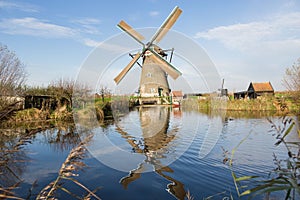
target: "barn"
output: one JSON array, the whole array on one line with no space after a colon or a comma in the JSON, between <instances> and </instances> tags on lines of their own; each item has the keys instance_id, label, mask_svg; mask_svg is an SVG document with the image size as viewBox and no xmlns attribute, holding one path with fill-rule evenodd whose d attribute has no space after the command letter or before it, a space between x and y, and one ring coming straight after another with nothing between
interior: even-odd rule
<instances>
[{"instance_id":1,"label":"barn","mask_svg":"<svg viewBox=\"0 0 300 200\"><path fill-rule=\"evenodd\" d=\"M247 98L254 99L260 96L274 95L274 89L271 83L269 82L255 83L251 82L247 90L246 91L236 92L234 94L234 98L236 99Z\"/></svg>"},{"instance_id":2,"label":"barn","mask_svg":"<svg viewBox=\"0 0 300 200\"><path fill-rule=\"evenodd\" d=\"M259 96L274 95L274 90L270 82L258 83L253 83L251 82L249 86L247 91L248 93L248 97L251 99L257 98Z\"/></svg>"}]
</instances>

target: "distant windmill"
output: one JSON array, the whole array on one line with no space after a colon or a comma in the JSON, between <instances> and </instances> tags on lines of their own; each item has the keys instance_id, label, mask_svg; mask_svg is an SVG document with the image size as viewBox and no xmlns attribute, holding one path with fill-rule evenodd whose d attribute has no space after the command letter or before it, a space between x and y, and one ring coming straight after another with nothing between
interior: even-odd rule
<instances>
[{"instance_id":1,"label":"distant windmill","mask_svg":"<svg viewBox=\"0 0 300 200\"><path fill-rule=\"evenodd\" d=\"M181 74L181 72L175 68L172 64L165 59L166 55L166 50L162 50L159 46L153 43L158 43L166 34L176 21L182 12L182 11L179 7L175 7L174 9L165 21L153 36L149 43L143 43L144 37L139 33L122 20L118 25L121 29L127 33L139 43L143 46L142 50L133 56L133 58L129 64L113 79L118 84L125 76L128 72L140 58L143 58L142 69L140 80L139 90L140 98L140 104L152 103L156 104L160 104L167 103L167 99L163 98L169 96L170 90L167 78L167 75L170 75L173 79L177 79ZM171 58L173 53L173 48Z\"/></svg>"},{"instance_id":2,"label":"distant windmill","mask_svg":"<svg viewBox=\"0 0 300 200\"><path fill-rule=\"evenodd\" d=\"M222 79L221 89L219 89L220 91L220 96L228 96L228 90L224 88L224 79Z\"/></svg>"}]
</instances>

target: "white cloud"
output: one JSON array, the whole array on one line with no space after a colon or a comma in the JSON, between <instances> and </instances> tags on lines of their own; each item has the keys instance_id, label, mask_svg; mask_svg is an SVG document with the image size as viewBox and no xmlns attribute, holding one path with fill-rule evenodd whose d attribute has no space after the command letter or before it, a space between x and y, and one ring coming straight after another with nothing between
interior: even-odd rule
<instances>
[{"instance_id":1,"label":"white cloud","mask_svg":"<svg viewBox=\"0 0 300 200\"><path fill-rule=\"evenodd\" d=\"M9 34L16 35L14 34L23 35L38 36L50 38L57 37L71 37L76 35L76 31L75 30L68 27L58 25L39 20L39 19L27 17L28 18L2 19L0 25L0 31Z\"/></svg>"},{"instance_id":2,"label":"white cloud","mask_svg":"<svg viewBox=\"0 0 300 200\"><path fill-rule=\"evenodd\" d=\"M20 10L26 12L38 12L38 8L35 6L30 4L24 3L17 3L10 1L0 1L0 8L5 9L15 9Z\"/></svg>"},{"instance_id":3,"label":"white cloud","mask_svg":"<svg viewBox=\"0 0 300 200\"><path fill-rule=\"evenodd\" d=\"M83 43L87 46L91 47L95 47L99 46L102 42L99 42L88 38L84 38L86 39L83 39Z\"/></svg>"},{"instance_id":4,"label":"white cloud","mask_svg":"<svg viewBox=\"0 0 300 200\"><path fill-rule=\"evenodd\" d=\"M94 18L84 18L80 19L74 20L72 21L75 22L85 25L93 25L91 24L97 25L101 23L102 22L98 19Z\"/></svg>"},{"instance_id":5,"label":"white cloud","mask_svg":"<svg viewBox=\"0 0 300 200\"><path fill-rule=\"evenodd\" d=\"M300 12L294 12L292 13L275 15L263 20L246 23L234 24L226 26L221 26L215 27L206 31L198 32L195 36L195 38L209 41L206 47L212 56L214 62L222 75L225 79L229 89L243 90L245 86L251 81L271 81L276 90L284 90L281 81L285 68L290 66L299 56L300 48Z\"/></svg>"},{"instance_id":6,"label":"white cloud","mask_svg":"<svg viewBox=\"0 0 300 200\"><path fill-rule=\"evenodd\" d=\"M95 25L100 24L99 20L91 18L86 18L78 20L73 20L72 23L77 23L76 28L72 28L67 26L58 25L53 23L51 23L45 20L41 20L36 18L27 17L25 18L20 18L4 19L0 20L0 32L7 34L14 35L24 35L37 37L50 38L69 38L77 41L82 43L87 46L92 47L96 47L102 43L88 38L83 34L90 34L97 35L101 33L97 28L92 26Z\"/></svg>"},{"instance_id":7,"label":"white cloud","mask_svg":"<svg viewBox=\"0 0 300 200\"><path fill-rule=\"evenodd\" d=\"M293 0L287 0L283 2L283 6L281 7L288 9L294 8L296 5L295 1Z\"/></svg>"},{"instance_id":8,"label":"white cloud","mask_svg":"<svg viewBox=\"0 0 300 200\"><path fill-rule=\"evenodd\" d=\"M159 12L157 11L153 11L149 12L149 14L151 17L155 17L159 15Z\"/></svg>"},{"instance_id":9,"label":"white cloud","mask_svg":"<svg viewBox=\"0 0 300 200\"><path fill-rule=\"evenodd\" d=\"M213 28L207 31L202 32L198 32L195 36L195 38L200 38L210 40L216 40L220 42L230 49L234 49L238 50L243 51L259 47L263 45L268 46L272 48L271 44L273 41L275 45L279 41L283 44L285 40L289 44L291 39L299 41L300 39L300 12L296 12L283 15L277 16L267 20L247 23L239 24L235 24L227 26L221 26Z\"/></svg>"},{"instance_id":10,"label":"white cloud","mask_svg":"<svg viewBox=\"0 0 300 200\"><path fill-rule=\"evenodd\" d=\"M81 27L80 28L79 31L83 33L98 35L101 34L101 33L98 28L99 24L101 24L101 21L97 19L93 18L81 18L83 19L72 20L72 23L74 23Z\"/></svg>"},{"instance_id":11,"label":"white cloud","mask_svg":"<svg viewBox=\"0 0 300 200\"><path fill-rule=\"evenodd\" d=\"M195 37L198 38L202 38L210 40L217 40L224 44L226 47L231 48L237 48L241 50L244 50L248 45L263 39L264 38L271 35L272 31L272 27L265 23L261 22L252 22L254 23L242 24L238 24L227 26L222 26L211 29L205 32L198 32Z\"/></svg>"},{"instance_id":12,"label":"white cloud","mask_svg":"<svg viewBox=\"0 0 300 200\"><path fill-rule=\"evenodd\" d=\"M107 50L107 51L114 52L122 53L126 52L130 52L132 49L126 46L124 46L116 44L104 42L96 41L88 38L84 38L86 39L83 39L83 43L87 46L92 47L96 47Z\"/></svg>"}]
</instances>

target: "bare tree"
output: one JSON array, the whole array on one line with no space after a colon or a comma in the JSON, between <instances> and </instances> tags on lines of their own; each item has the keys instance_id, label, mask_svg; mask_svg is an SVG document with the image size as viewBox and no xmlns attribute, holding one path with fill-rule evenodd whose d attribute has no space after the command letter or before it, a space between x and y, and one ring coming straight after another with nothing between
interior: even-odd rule
<instances>
[{"instance_id":1,"label":"bare tree","mask_svg":"<svg viewBox=\"0 0 300 200\"><path fill-rule=\"evenodd\" d=\"M74 100L77 101L78 97L83 98L87 96L90 91L90 88L85 84L81 83L77 83L75 80L71 79L66 79L60 78L60 79L51 83L48 87L48 94L50 94L54 96L57 100L58 104L58 108L62 107L62 106L66 105L68 109L72 109L73 107ZM73 99L73 97L75 93L75 97Z\"/></svg>"},{"instance_id":2,"label":"bare tree","mask_svg":"<svg viewBox=\"0 0 300 200\"><path fill-rule=\"evenodd\" d=\"M105 86L101 85L100 90L99 90L102 101L103 103L105 101L105 97L108 96L112 95L111 94L110 88L109 90L107 86Z\"/></svg>"},{"instance_id":3,"label":"bare tree","mask_svg":"<svg viewBox=\"0 0 300 200\"><path fill-rule=\"evenodd\" d=\"M0 44L0 101L2 107L4 107L7 102L6 101L7 97L12 96L21 95L22 87L25 81L26 77L25 66L19 59L14 52L10 51L7 47L7 46Z\"/></svg>"},{"instance_id":4,"label":"bare tree","mask_svg":"<svg viewBox=\"0 0 300 200\"><path fill-rule=\"evenodd\" d=\"M48 86L48 90L50 94L56 97L58 104L59 109L60 107L66 105L70 110L72 107L72 96L75 85L75 81L71 79L65 79L61 78L58 80L53 82Z\"/></svg>"},{"instance_id":5,"label":"bare tree","mask_svg":"<svg viewBox=\"0 0 300 200\"><path fill-rule=\"evenodd\" d=\"M299 58L296 63L294 63L291 67L286 69L285 75L283 79L283 83L286 88L291 92L292 92L293 96L297 99L299 99L300 97L300 58Z\"/></svg>"}]
</instances>

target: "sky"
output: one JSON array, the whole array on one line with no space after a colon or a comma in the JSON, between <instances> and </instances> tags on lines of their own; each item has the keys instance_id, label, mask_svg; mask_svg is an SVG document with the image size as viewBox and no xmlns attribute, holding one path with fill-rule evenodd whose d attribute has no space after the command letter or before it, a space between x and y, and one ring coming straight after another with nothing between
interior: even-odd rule
<instances>
[{"instance_id":1,"label":"sky","mask_svg":"<svg viewBox=\"0 0 300 200\"><path fill-rule=\"evenodd\" d=\"M276 91L286 90L282 82L286 68L292 66L300 56L300 1L292 0L247 0L243 1L235 0L224 1L218 0L203 1L199 0L132 0L122 1L112 0L108 1L88 0L53 0L49 1L31 0L24 1L18 0L0 0L0 43L16 53L20 60L25 64L28 75L26 84L36 86L46 86L50 83L61 78L75 80L83 64L96 47L109 39L122 32L116 25L123 19L134 28L159 27L176 5L184 11L172 28L188 37L202 48L214 64L221 78L225 80L225 87L231 92L246 90L250 82L271 82ZM122 67L120 65L119 71L130 61L129 56ZM111 74L112 78L117 74Z\"/></svg>"}]
</instances>

